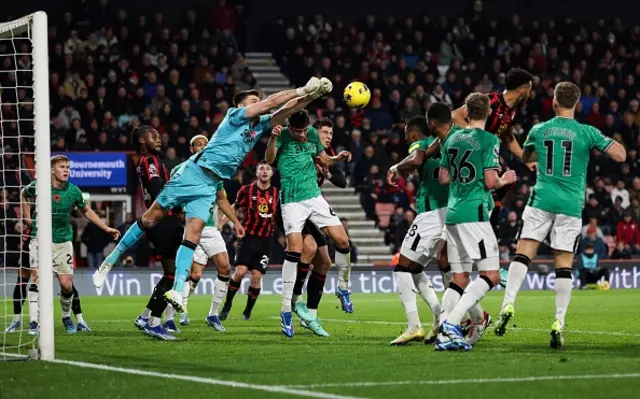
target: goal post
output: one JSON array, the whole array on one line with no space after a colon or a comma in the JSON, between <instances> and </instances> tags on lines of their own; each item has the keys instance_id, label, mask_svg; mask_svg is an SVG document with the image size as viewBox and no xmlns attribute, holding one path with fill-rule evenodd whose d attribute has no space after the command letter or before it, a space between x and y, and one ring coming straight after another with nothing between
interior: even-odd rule
<instances>
[{"instance_id":1,"label":"goal post","mask_svg":"<svg viewBox=\"0 0 640 399\"><path fill-rule=\"evenodd\" d=\"M2 172L6 175L8 170L17 174L17 180L9 182L6 178L2 179L2 196L11 196L9 206L19 210L19 200L16 194L30 182L23 180L23 174L33 174L33 167L28 167L26 159L34 155L36 184L37 231L39 270L39 323L40 329L38 338L39 358L45 360L54 360L54 300L52 258L52 223L50 146L48 25L46 12L39 12L8 22L0 23L0 41L3 50L0 54L2 60L11 59L12 70L0 69L7 79L0 79L0 127L3 139ZM10 238L15 242L15 236L20 233L13 232L13 224L22 222L9 218L5 212L3 237L5 254L2 266L2 284L4 288L3 308L5 319L13 317L9 304L14 302L12 295L16 277L21 267L29 267L14 259L21 256L20 248L16 249L14 244L7 244ZM33 358L33 351L24 350L30 341L22 327L16 334L21 334L16 338L5 332L0 350L0 360L14 358ZM4 158L8 155L17 158L17 166L8 166ZM11 257L6 254L17 251L18 256ZM17 218L21 218L21 212L16 210ZM31 76L31 81L25 81L25 76ZM23 309L28 308L25 302Z\"/></svg>"}]
</instances>

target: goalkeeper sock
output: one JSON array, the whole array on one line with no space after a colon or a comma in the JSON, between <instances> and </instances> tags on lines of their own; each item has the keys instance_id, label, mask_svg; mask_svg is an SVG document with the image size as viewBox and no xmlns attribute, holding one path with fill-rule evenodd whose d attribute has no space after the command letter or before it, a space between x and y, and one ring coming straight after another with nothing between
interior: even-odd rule
<instances>
[{"instance_id":1,"label":"goalkeeper sock","mask_svg":"<svg viewBox=\"0 0 640 399\"><path fill-rule=\"evenodd\" d=\"M337 269L338 273L338 285L337 285L340 290L348 290L349 283L350 279L351 268L350 259L350 253L351 251L349 247L345 249L336 247L335 256L335 265Z\"/></svg>"},{"instance_id":2,"label":"goalkeeper sock","mask_svg":"<svg viewBox=\"0 0 640 399\"><path fill-rule=\"evenodd\" d=\"M317 310L322 297L323 292L326 278L326 275L322 275L316 272L317 271L312 271L307 286L307 307L314 316L317 316Z\"/></svg>"},{"instance_id":3,"label":"goalkeeper sock","mask_svg":"<svg viewBox=\"0 0 640 399\"><path fill-rule=\"evenodd\" d=\"M138 221L130 226L112 252L106 257L105 261L112 266L116 264L121 255L131 248L144 234L146 229L144 228L140 219Z\"/></svg>"},{"instance_id":4,"label":"goalkeeper sock","mask_svg":"<svg viewBox=\"0 0 640 399\"><path fill-rule=\"evenodd\" d=\"M472 306L476 304L493 288L493 284L490 279L485 276L479 276L469 285L457 304L454 309L447 318L446 321L457 326L461 323L462 319Z\"/></svg>"},{"instance_id":5,"label":"goalkeeper sock","mask_svg":"<svg viewBox=\"0 0 640 399\"><path fill-rule=\"evenodd\" d=\"M572 276L570 268L561 268L556 270L555 297L555 317L560 323L562 328L564 328L566 315L571 298L572 290Z\"/></svg>"},{"instance_id":6,"label":"goalkeeper sock","mask_svg":"<svg viewBox=\"0 0 640 399\"><path fill-rule=\"evenodd\" d=\"M282 294L282 299L281 312L292 312L292 299L297 271L297 265L300 260L301 254L296 252L287 252L285 255L285 260L282 269L282 277L283 281Z\"/></svg>"},{"instance_id":7,"label":"goalkeeper sock","mask_svg":"<svg viewBox=\"0 0 640 399\"><path fill-rule=\"evenodd\" d=\"M250 315L260 293L261 289L259 288L249 287L248 291L247 303L242 315Z\"/></svg>"},{"instance_id":8,"label":"goalkeeper sock","mask_svg":"<svg viewBox=\"0 0 640 399\"><path fill-rule=\"evenodd\" d=\"M28 283L28 279L25 281L19 272L16 283L13 293L13 311L14 315L17 316L17 320L20 320L20 315L22 312L22 307L25 300L27 296ZM15 316L13 321L17 321Z\"/></svg>"},{"instance_id":9,"label":"goalkeeper sock","mask_svg":"<svg viewBox=\"0 0 640 399\"><path fill-rule=\"evenodd\" d=\"M434 319L438 320L439 319L442 308L435 291L433 288L432 283L429 277L425 273L421 272L412 275L415 286L417 289L419 294L423 300L427 303L431 310L433 315L434 315Z\"/></svg>"},{"instance_id":10,"label":"goalkeeper sock","mask_svg":"<svg viewBox=\"0 0 640 399\"><path fill-rule=\"evenodd\" d=\"M62 291L60 295L60 299L62 318L70 317L70 313L72 304L73 296L73 291L66 292Z\"/></svg>"},{"instance_id":11,"label":"goalkeeper sock","mask_svg":"<svg viewBox=\"0 0 640 399\"><path fill-rule=\"evenodd\" d=\"M220 305L225 297L227 293L227 288L230 278L229 276L221 276L219 273L214 283L214 290L210 307L209 316L217 316Z\"/></svg>"},{"instance_id":12,"label":"goalkeeper sock","mask_svg":"<svg viewBox=\"0 0 640 399\"><path fill-rule=\"evenodd\" d=\"M416 288L411 274L407 268L399 265L395 267L393 274L397 283L399 297L404 308L408 323L408 329L415 330L421 328L421 325L418 313L416 297Z\"/></svg>"},{"instance_id":13,"label":"goalkeeper sock","mask_svg":"<svg viewBox=\"0 0 640 399\"><path fill-rule=\"evenodd\" d=\"M30 322L38 322L39 318L39 306L38 295L39 297L38 286L33 282L29 287L28 298Z\"/></svg>"},{"instance_id":14,"label":"goalkeeper sock","mask_svg":"<svg viewBox=\"0 0 640 399\"><path fill-rule=\"evenodd\" d=\"M442 311L440 317L440 324L447 320L450 314L455 308L464 292L464 290L455 283L451 282L445 292L442 299Z\"/></svg>"},{"instance_id":15,"label":"goalkeeper sock","mask_svg":"<svg viewBox=\"0 0 640 399\"><path fill-rule=\"evenodd\" d=\"M195 243L185 240L183 240L176 254L176 273L173 288L176 292L182 293L184 288L184 284L187 279L188 278L192 263L193 255L197 246Z\"/></svg>"},{"instance_id":16,"label":"goalkeeper sock","mask_svg":"<svg viewBox=\"0 0 640 399\"><path fill-rule=\"evenodd\" d=\"M307 263L299 262L297 265L297 273L295 282L293 290L293 295L292 299L293 303L302 302L302 295L303 287L305 283L309 270L309 264Z\"/></svg>"}]
</instances>

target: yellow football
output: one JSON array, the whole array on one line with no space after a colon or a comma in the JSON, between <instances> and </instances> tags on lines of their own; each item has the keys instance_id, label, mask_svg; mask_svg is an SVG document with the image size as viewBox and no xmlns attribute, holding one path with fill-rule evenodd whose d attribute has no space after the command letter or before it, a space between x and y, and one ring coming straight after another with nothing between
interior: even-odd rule
<instances>
[{"instance_id":1,"label":"yellow football","mask_svg":"<svg viewBox=\"0 0 640 399\"><path fill-rule=\"evenodd\" d=\"M344 99L346 104L351 108L363 108L369 103L371 96L371 92L365 84L361 82L352 82L345 88L344 93Z\"/></svg>"}]
</instances>

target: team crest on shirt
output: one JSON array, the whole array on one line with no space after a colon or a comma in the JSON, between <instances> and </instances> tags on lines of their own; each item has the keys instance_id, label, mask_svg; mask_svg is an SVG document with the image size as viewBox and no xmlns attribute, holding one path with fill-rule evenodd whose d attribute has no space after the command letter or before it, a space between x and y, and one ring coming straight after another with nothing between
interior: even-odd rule
<instances>
[{"instance_id":1,"label":"team crest on shirt","mask_svg":"<svg viewBox=\"0 0 640 399\"><path fill-rule=\"evenodd\" d=\"M252 142L252 143L256 141L256 137L257 135L255 131L251 129L245 129L242 134L242 136L245 142Z\"/></svg>"},{"instance_id":2,"label":"team crest on shirt","mask_svg":"<svg viewBox=\"0 0 640 399\"><path fill-rule=\"evenodd\" d=\"M53 198L54 202L56 202L56 203L60 201L61 198L59 194L54 194L52 198Z\"/></svg>"}]
</instances>

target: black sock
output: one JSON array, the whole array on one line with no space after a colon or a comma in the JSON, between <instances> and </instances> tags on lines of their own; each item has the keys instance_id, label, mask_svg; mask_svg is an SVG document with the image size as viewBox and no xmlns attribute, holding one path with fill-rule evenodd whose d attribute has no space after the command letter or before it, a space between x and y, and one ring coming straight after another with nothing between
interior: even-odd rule
<instances>
[{"instance_id":1,"label":"black sock","mask_svg":"<svg viewBox=\"0 0 640 399\"><path fill-rule=\"evenodd\" d=\"M14 288L13 295L13 303L14 315L20 315L22 311L22 306L26 298L28 286L28 278L25 282L21 274L18 274L16 284Z\"/></svg>"},{"instance_id":2,"label":"black sock","mask_svg":"<svg viewBox=\"0 0 640 399\"><path fill-rule=\"evenodd\" d=\"M235 296L238 291L240 290L241 282L236 282L232 277L229 281L228 289L227 292L225 302L223 306L222 312L229 312L232 306L232 303Z\"/></svg>"},{"instance_id":3,"label":"black sock","mask_svg":"<svg viewBox=\"0 0 640 399\"><path fill-rule=\"evenodd\" d=\"M193 287L193 290L195 290L195 289L199 283L200 282L200 278L195 279L190 277L191 278L189 278L192 283Z\"/></svg>"},{"instance_id":4,"label":"black sock","mask_svg":"<svg viewBox=\"0 0 640 399\"><path fill-rule=\"evenodd\" d=\"M318 274L314 271L312 271L309 281L307 285L307 307L310 309L316 309L317 311L322 296L326 278L326 276Z\"/></svg>"},{"instance_id":5,"label":"black sock","mask_svg":"<svg viewBox=\"0 0 640 399\"><path fill-rule=\"evenodd\" d=\"M260 288L256 288L250 287L248 290L248 295L246 307L244 311L243 310L243 315L250 315L259 295L261 290Z\"/></svg>"},{"instance_id":6,"label":"black sock","mask_svg":"<svg viewBox=\"0 0 640 399\"><path fill-rule=\"evenodd\" d=\"M82 313L81 305L80 300L79 294L75 286L76 285L72 285L73 294L74 296L72 302L72 311L74 315L77 315Z\"/></svg>"},{"instance_id":7,"label":"black sock","mask_svg":"<svg viewBox=\"0 0 640 399\"><path fill-rule=\"evenodd\" d=\"M160 318L166 307L167 303L164 297L164 293L172 289L174 282L174 275L164 275L155 287L151 297L147 306L147 308L151 310L151 316Z\"/></svg>"},{"instance_id":8,"label":"black sock","mask_svg":"<svg viewBox=\"0 0 640 399\"><path fill-rule=\"evenodd\" d=\"M293 290L293 295L301 296L304 284L306 280L309 270L309 264L301 263L303 262L298 262L297 267L297 272Z\"/></svg>"}]
</instances>

